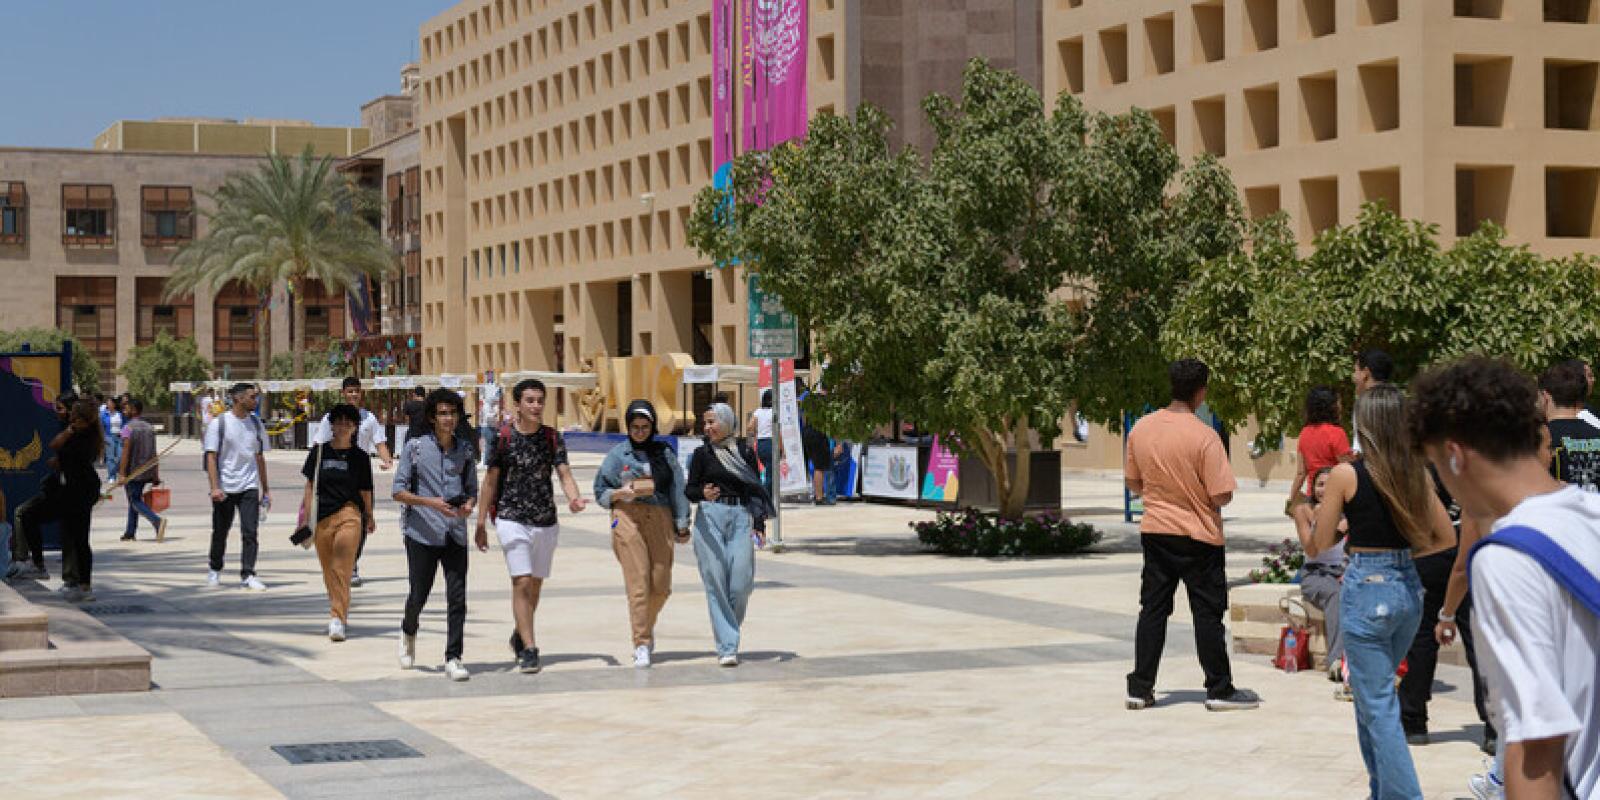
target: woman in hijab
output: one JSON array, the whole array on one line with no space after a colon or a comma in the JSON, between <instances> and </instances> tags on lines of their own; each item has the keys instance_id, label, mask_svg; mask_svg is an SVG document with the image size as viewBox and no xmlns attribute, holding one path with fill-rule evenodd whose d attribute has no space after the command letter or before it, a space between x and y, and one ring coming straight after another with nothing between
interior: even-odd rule
<instances>
[{"instance_id":1,"label":"woman in hijab","mask_svg":"<svg viewBox=\"0 0 1600 800\"><path fill-rule=\"evenodd\" d=\"M701 503L694 524L694 547L706 593L719 661L723 667L737 667L740 630L754 581L754 547L765 541L764 524L772 504L757 474L755 453L733 436L738 419L727 403L715 403L703 414L705 435L703 446L692 454L684 492L689 500Z\"/></svg>"},{"instance_id":2,"label":"woman in hijab","mask_svg":"<svg viewBox=\"0 0 1600 800\"><path fill-rule=\"evenodd\" d=\"M624 418L629 438L608 452L596 476L593 492L600 506L611 510L612 546L623 572L630 617L635 668L650 668L655 645L654 624L671 591L674 539L680 543L689 541L690 506L683 490L685 482L682 468L674 452L657 438L657 417L655 407L646 399L630 402Z\"/></svg>"}]
</instances>

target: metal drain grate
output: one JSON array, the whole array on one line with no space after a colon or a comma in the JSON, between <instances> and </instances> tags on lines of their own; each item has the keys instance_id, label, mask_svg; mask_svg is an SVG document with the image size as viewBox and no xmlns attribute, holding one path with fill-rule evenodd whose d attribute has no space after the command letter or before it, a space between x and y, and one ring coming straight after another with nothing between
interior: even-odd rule
<instances>
[{"instance_id":1,"label":"metal drain grate","mask_svg":"<svg viewBox=\"0 0 1600 800\"><path fill-rule=\"evenodd\" d=\"M91 616L106 616L140 614L146 614L153 613L153 609L149 606L137 604L88 604L80 607Z\"/></svg>"},{"instance_id":2,"label":"metal drain grate","mask_svg":"<svg viewBox=\"0 0 1600 800\"><path fill-rule=\"evenodd\" d=\"M271 748L288 762L295 765L336 763L405 758L421 758L422 754L398 739L317 743L290 745L276 745Z\"/></svg>"}]
</instances>

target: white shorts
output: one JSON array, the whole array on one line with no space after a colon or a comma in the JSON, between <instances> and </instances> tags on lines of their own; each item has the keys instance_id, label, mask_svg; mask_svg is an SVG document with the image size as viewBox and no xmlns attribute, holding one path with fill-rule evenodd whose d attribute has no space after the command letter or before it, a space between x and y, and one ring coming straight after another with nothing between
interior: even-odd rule
<instances>
[{"instance_id":1,"label":"white shorts","mask_svg":"<svg viewBox=\"0 0 1600 800\"><path fill-rule=\"evenodd\" d=\"M495 528L511 577L529 575L541 579L548 578L551 572L553 557L558 543L559 525L543 526L527 525L502 518L496 521Z\"/></svg>"}]
</instances>

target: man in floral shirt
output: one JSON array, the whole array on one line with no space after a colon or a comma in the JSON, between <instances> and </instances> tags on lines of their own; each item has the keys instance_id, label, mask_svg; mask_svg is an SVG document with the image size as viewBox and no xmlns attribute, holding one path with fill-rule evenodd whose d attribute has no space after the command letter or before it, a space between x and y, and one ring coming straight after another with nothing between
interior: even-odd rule
<instances>
[{"instance_id":1,"label":"man in floral shirt","mask_svg":"<svg viewBox=\"0 0 1600 800\"><path fill-rule=\"evenodd\" d=\"M492 518L511 577L515 628L510 642L522 673L536 673L540 669L532 622L544 580L549 576L559 533L552 480L553 473L559 474L570 512L579 513L589 502L582 498L572 474L564 441L557 431L541 423L547 391L541 381L530 379L518 383L512 393L516 411L514 423L501 431L492 450L482 492L475 544L481 550L487 550L487 522Z\"/></svg>"}]
</instances>

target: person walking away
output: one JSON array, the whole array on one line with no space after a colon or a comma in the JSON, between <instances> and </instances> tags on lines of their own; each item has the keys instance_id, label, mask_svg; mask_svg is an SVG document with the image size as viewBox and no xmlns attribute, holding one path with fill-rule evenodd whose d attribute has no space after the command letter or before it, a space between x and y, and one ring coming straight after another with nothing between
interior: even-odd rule
<instances>
[{"instance_id":1,"label":"person walking away","mask_svg":"<svg viewBox=\"0 0 1600 800\"><path fill-rule=\"evenodd\" d=\"M1340 595L1342 636L1354 700L1359 748L1369 777L1370 796L1378 800L1422 798L1413 761L1407 748L1393 676L1416 633L1422 614L1422 586L1412 557L1440 551L1455 542L1447 511L1432 489L1424 463L1405 436L1405 403L1398 388L1384 384L1371 387L1356 400L1356 419L1363 436L1363 458L1332 469L1308 553L1313 558L1332 546L1341 515L1349 522L1345 548L1349 556Z\"/></svg>"},{"instance_id":2,"label":"person walking away","mask_svg":"<svg viewBox=\"0 0 1600 800\"><path fill-rule=\"evenodd\" d=\"M478 397L479 403L478 430L481 449L482 465L486 467L493 456L492 449L502 418L502 393L493 370L485 371L484 383L479 386Z\"/></svg>"},{"instance_id":3,"label":"person walking away","mask_svg":"<svg viewBox=\"0 0 1600 800\"><path fill-rule=\"evenodd\" d=\"M778 466L774 459L776 455L773 446L773 426L774 422L773 393L771 388L761 389L760 407L751 412L746 428L746 436L754 439L757 454L762 471L762 479L769 496L776 496L776 479Z\"/></svg>"},{"instance_id":4,"label":"person walking away","mask_svg":"<svg viewBox=\"0 0 1600 800\"><path fill-rule=\"evenodd\" d=\"M263 591L267 588L255 571L258 552L258 526L260 513L271 506L264 454L269 448L267 434L259 418L253 415L260 392L254 384L238 383L229 389L231 408L216 417L207 429L203 444L213 511L207 583L212 587L219 587L229 533L237 513L241 537L241 588L250 591Z\"/></svg>"},{"instance_id":5,"label":"person walking away","mask_svg":"<svg viewBox=\"0 0 1600 800\"><path fill-rule=\"evenodd\" d=\"M467 605L466 588L468 561L466 522L475 506L479 490L473 444L457 434L457 424L464 414L463 399L454 391L442 388L432 391L424 402L430 433L408 439L394 478L392 498L403 505L402 526L408 566L409 592L402 620L398 660L402 670L414 667L416 639L421 615L441 567L446 581L447 627L444 673L451 681L466 681L471 675L462 663Z\"/></svg>"},{"instance_id":6,"label":"person walking away","mask_svg":"<svg viewBox=\"0 0 1600 800\"><path fill-rule=\"evenodd\" d=\"M51 464L51 470L41 483L38 493L18 507L14 517L16 525L12 542L12 561L6 577L12 579L49 579L43 553L42 524L60 520L63 508L62 477L56 461ZM69 422L70 412L78 398L69 393L57 397L54 407L61 429L53 436L48 445L50 452L59 451L71 433Z\"/></svg>"},{"instance_id":7,"label":"person walking away","mask_svg":"<svg viewBox=\"0 0 1600 800\"><path fill-rule=\"evenodd\" d=\"M580 513L587 504L573 478L564 441L558 431L541 423L547 392L543 383L530 378L515 385L512 395L516 411L515 422L493 446L475 533L477 549L487 551L487 523L492 516L511 579L515 628L509 640L520 671L531 674L541 669L533 622L544 581L549 577L559 537L552 477L559 475L570 513Z\"/></svg>"},{"instance_id":8,"label":"person walking away","mask_svg":"<svg viewBox=\"0 0 1600 800\"><path fill-rule=\"evenodd\" d=\"M341 395L344 403L358 409L360 417L359 427L354 440L357 447L370 456L377 456L382 470L387 471L393 466L384 426L379 417L363 406L364 394L359 377L349 376L342 380ZM359 562L370 528L362 525L355 559L351 566L349 583L353 587L361 587L362 580L358 570ZM313 444L329 443L332 438L329 415L325 414L320 422L312 439Z\"/></svg>"},{"instance_id":9,"label":"person walking away","mask_svg":"<svg viewBox=\"0 0 1600 800\"><path fill-rule=\"evenodd\" d=\"M689 542L690 504L683 490L686 481L680 464L670 447L655 438L658 432L656 410L649 401L641 399L630 402L624 417L629 439L610 450L601 465L594 481L594 497L601 507L611 510L612 549L622 569L631 625L634 667L650 668L655 646L654 626L671 592L674 543Z\"/></svg>"},{"instance_id":10,"label":"person walking away","mask_svg":"<svg viewBox=\"0 0 1600 800\"><path fill-rule=\"evenodd\" d=\"M99 499L101 483L97 468L103 456L104 432L100 427L97 411L92 401L83 400L75 403L70 412L66 439L57 450L53 459L62 477L60 522L62 570L61 596L69 602L89 602L95 599L91 588L93 555L90 543L90 528L93 508Z\"/></svg>"},{"instance_id":11,"label":"person walking away","mask_svg":"<svg viewBox=\"0 0 1600 800\"><path fill-rule=\"evenodd\" d=\"M1392 377L1394 366L1391 358L1385 351L1373 349L1357 354L1352 372L1352 381L1357 398L1373 387L1389 383ZM1351 454L1345 460L1351 460L1362 452L1361 436L1354 410L1352 410L1352 427Z\"/></svg>"},{"instance_id":12,"label":"person walking away","mask_svg":"<svg viewBox=\"0 0 1600 800\"><path fill-rule=\"evenodd\" d=\"M373 478L371 458L366 451L356 445L356 432L363 419L357 406L346 403L334 406L326 416L331 432L331 441L312 446L302 470L307 482L299 513L314 530L313 539L329 600L330 617L327 631L330 641L341 642L346 638L353 572L361 540L375 528L373 516ZM315 499L316 519L308 518Z\"/></svg>"},{"instance_id":13,"label":"person walking away","mask_svg":"<svg viewBox=\"0 0 1600 800\"><path fill-rule=\"evenodd\" d=\"M1143 565L1133 671L1127 675L1126 708L1139 711L1155 704L1154 688L1175 593L1180 582L1186 587L1194 622L1197 654L1205 677L1206 709L1214 711L1253 709L1260 704L1256 693L1233 685L1223 620L1228 604L1221 508L1231 502L1236 484L1219 435L1194 414L1206 398L1209 368L1197 359L1181 359L1169 365L1170 405L1144 417L1128 432L1125 483L1131 492L1144 498L1145 510L1140 526Z\"/></svg>"},{"instance_id":14,"label":"person walking away","mask_svg":"<svg viewBox=\"0 0 1600 800\"><path fill-rule=\"evenodd\" d=\"M691 535L707 599L719 663L723 667L736 667L742 626L754 582L754 550L757 543L765 543L765 523L773 504L757 476L754 452L734 435L738 418L726 403L715 403L703 415L704 444L692 454L684 491L687 499L700 504Z\"/></svg>"},{"instance_id":15,"label":"person walking away","mask_svg":"<svg viewBox=\"0 0 1600 800\"><path fill-rule=\"evenodd\" d=\"M1473 627L1503 755L1503 785L1473 783L1474 794L1486 798L1503 789L1505 797L1591 798L1600 796L1600 580L1600 497L1551 476L1544 446L1545 427L1534 382L1506 362L1473 357L1422 374L1414 383L1415 399L1409 418L1410 443L1420 447L1468 518L1484 523L1491 532L1469 553L1469 571L1474 600Z\"/></svg>"},{"instance_id":16,"label":"person walking away","mask_svg":"<svg viewBox=\"0 0 1600 800\"><path fill-rule=\"evenodd\" d=\"M131 397L124 404L129 416L122 429L124 444L117 473L125 481L124 487L129 507L127 521L122 541L135 540L138 521L141 516L148 520L156 529L157 542L165 539L167 520L154 512L144 501L144 492L146 488L160 483L156 436L153 427L142 418L143 402Z\"/></svg>"}]
</instances>

